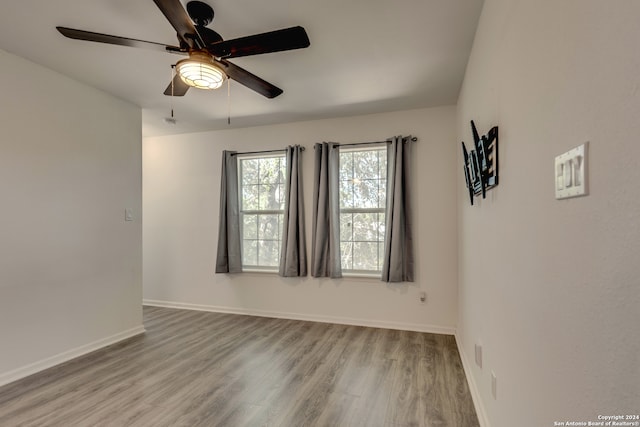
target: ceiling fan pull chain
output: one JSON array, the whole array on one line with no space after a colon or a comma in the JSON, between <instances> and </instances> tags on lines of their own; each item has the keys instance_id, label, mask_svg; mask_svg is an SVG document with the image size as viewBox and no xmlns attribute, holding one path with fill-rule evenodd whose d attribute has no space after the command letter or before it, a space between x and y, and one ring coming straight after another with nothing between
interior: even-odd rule
<instances>
[{"instance_id":1,"label":"ceiling fan pull chain","mask_svg":"<svg viewBox=\"0 0 640 427\"><path fill-rule=\"evenodd\" d=\"M171 67L171 97L170 101L171 113L171 118L174 118L173 102L174 92L174 86L175 68L173 64Z\"/></svg>"},{"instance_id":2,"label":"ceiling fan pull chain","mask_svg":"<svg viewBox=\"0 0 640 427\"><path fill-rule=\"evenodd\" d=\"M171 81L170 85L171 89L171 94L170 105L171 113L170 117L165 117L164 119L164 123L176 125L176 121L174 117L173 99L174 93L174 79L175 75L174 71L175 65L171 65Z\"/></svg>"},{"instance_id":3,"label":"ceiling fan pull chain","mask_svg":"<svg viewBox=\"0 0 640 427\"><path fill-rule=\"evenodd\" d=\"M227 101L228 107L228 125L230 125L230 79L228 78L227 77L228 95Z\"/></svg>"}]
</instances>

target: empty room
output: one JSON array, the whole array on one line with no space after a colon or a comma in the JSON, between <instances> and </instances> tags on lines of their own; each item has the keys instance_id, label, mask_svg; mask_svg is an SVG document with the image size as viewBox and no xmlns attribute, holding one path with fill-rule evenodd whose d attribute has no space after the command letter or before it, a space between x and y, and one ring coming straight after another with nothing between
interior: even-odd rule
<instances>
[{"instance_id":1,"label":"empty room","mask_svg":"<svg viewBox=\"0 0 640 427\"><path fill-rule=\"evenodd\" d=\"M422 426L473 427L640 426L640 2L636 0L429 0L371 1L142 0L25 0L0 6L0 426Z\"/></svg>"}]
</instances>

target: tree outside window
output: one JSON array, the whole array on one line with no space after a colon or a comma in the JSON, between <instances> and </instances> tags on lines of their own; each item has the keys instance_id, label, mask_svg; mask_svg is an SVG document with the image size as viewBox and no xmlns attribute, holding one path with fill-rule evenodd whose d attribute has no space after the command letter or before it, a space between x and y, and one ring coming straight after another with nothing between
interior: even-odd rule
<instances>
[{"instance_id":1,"label":"tree outside window","mask_svg":"<svg viewBox=\"0 0 640 427\"><path fill-rule=\"evenodd\" d=\"M363 149L340 149L339 185L340 189L340 244L342 268L345 273L379 273L382 269L384 250L386 191L387 152L386 145Z\"/></svg>"},{"instance_id":2,"label":"tree outside window","mask_svg":"<svg viewBox=\"0 0 640 427\"><path fill-rule=\"evenodd\" d=\"M240 219L242 242L242 261L243 269L250 270L276 270L279 263L285 200L285 189L286 159L284 155L274 155L259 157L239 157L239 163L238 167L240 191Z\"/></svg>"}]
</instances>

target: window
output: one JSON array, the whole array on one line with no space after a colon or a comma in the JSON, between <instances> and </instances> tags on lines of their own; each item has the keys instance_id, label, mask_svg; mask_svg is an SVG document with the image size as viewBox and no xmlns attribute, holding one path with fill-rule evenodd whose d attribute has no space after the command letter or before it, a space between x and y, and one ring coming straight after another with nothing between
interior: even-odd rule
<instances>
[{"instance_id":1,"label":"window","mask_svg":"<svg viewBox=\"0 0 640 427\"><path fill-rule=\"evenodd\" d=\"M373 274L381 272L384 252L387 161L387 145L364 149L340 149L339 185L340 189L340 240L341 262L343 271L347 273L358 273Z\"/></svg>"},{"instance_id":2,"label":"window","mask_svg":"<svg viewBox=\"0 0 640 427\"><path fill-rule=\"evenodd\" d=\"M242 264L244 270L277 270L280 256L281 241L285 202L285 189L286 159L284 155L271 155L259 157L238 157L238 164L240 200L240 221L242 241Z\"/></svg>"}]
</instances>

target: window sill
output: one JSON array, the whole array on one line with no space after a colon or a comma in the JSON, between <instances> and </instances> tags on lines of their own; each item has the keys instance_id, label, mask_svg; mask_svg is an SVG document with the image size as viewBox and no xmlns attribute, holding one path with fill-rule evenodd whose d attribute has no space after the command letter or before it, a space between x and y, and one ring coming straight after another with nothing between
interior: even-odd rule
<instances>
[{"instance_id":1,"label":"window sill","mask_svg":"<svg viewBox=\"0 0 640 427\"><path fill-rule=\"evenodd\" d=\"M258 269L250 268L252 269L247 268L242 270L242 273L258 273L262 274L262 273L278 275L278 270L264 269Z\"/></svg>"},{"instance_id":2,"label":"window sill","mask_svg":"<svg viewBox=\"0 0 640 427\"><path fill-rule=\"evenodd\" d=\"M352 273L346 272L348 273L343 273L343 278L355 278L372 279L376 279L380 280L381 278L381 273Z\"/></svg>"},{"instance_id":3,"label":"window sill","mask_svg":"<svg viewBox=\"0 0 640 427\"><path fill-rule=\"evenodd\" d=\"M377 273L345 272L342 274L342 278L353 279L372 279L381 280L381 273ZM249 268L245 268L247 269L243 269L242 273L248 273L267 274L278 275L278 270Z\"/></svg>"}]
</instances>

